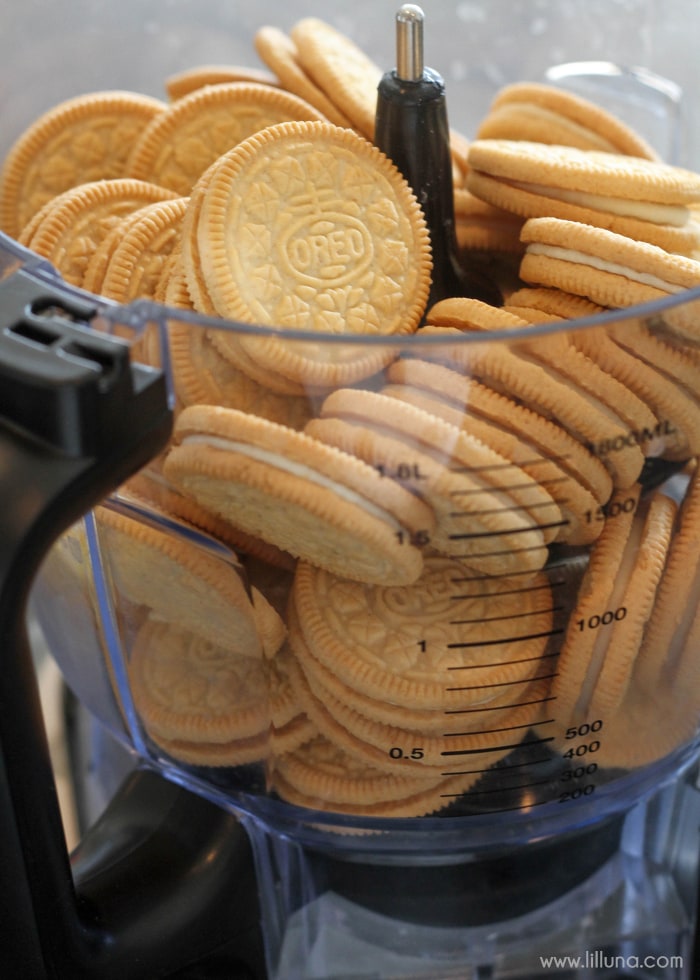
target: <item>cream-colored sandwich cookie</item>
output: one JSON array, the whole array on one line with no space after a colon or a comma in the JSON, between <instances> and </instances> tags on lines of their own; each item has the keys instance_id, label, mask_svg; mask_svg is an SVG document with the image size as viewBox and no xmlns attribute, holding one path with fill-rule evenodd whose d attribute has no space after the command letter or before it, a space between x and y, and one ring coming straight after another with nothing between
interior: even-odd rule
<instances>
[{"instance_id":1,"label":"cream-colored sandwich cookie","mask_svg":"<svg viewBox=\"0 0 700 980\"><path fill-rule=\"evenodd\" d=\"M300 20L293 27L290 33L298 52L299 61L302 67L318 86L353 124L360 133L370 140L374 139L374 130L377 96L377 87L382 76L382 71L351 38L318 18L308 17Z\"/></svg>"},{"instance_id":2,"label":"cream-colored sandwich cookie","mask_svg":"<svg viewBox=\"0 0 700 980\"><path fill-rule=\"evenodd\" d=\"M0 176L0 228L11 237L16 237L36 212L53 197L77 185L95 181L122 177L128 152L143 128L166 108L166 103L148 96L126 91L107 91L82 95L65 101L48 110L23 132L6 156Z\"/></svg>"},{"instance_id":3,"label":"cream-colored sandwich cookie","mask_svg":"<svg viewBox=\"0 0 700 980\"><path fill-rule=\"evenodd\" d=\"M288 645L284 645L275 656L266 662L267 681L270 693L270 710L269 757L272 766L277 757L292 752L311 741L317 735L317 729L304 713L290 679L292 655Z\"/></svg>"},{"instance_id":4,"label":"cream-colored sandwich cookie","mask_svg":"<svg viewBox=\"0 0 700 980\"><path fill-rule=\"evenodd\" d=\"M389 377L395 382L384 387L382 392L433 412L466 430L517 464L546 490L558 504L562 516L552 529L554 540L577 544L591 543L600 532L600 524L592 516L610 497L612 482L602 463L562 428L522 405L471 379L466 379L448 368L416 359L403 359L391 367Z\"/></svg>"},{"instance_id":5,"label":"cream-colored sandwich cookie","mask_svg":"<svg viewBox=\"0 0 700 980\"><path fill-rule=\"evenodd\" d=\"M151 739L172 756L188 764L215 766L234 766L262 760L267 753L270 721L270 703L264 662L238 656L172 624L150 618L139 630L132 648L128 669L136 710Z\"/></svg>"},{"instance_id":6,"label":"cream-colored sandwich cookie","mask_svg":"<svg viewBox=\"0 0 700 980\"><path fill-rule=\"evenodd\" d=\"M466 414L477 416L512 432L527 443L532 443L537 451L569 470L575 479L586 487L599 503L606 502L612 494L612 481L608 471L599 458L589 452L561 426L526 407L521 403L483 384L473 378L465 377L445 366L416 357L400 359L391 365L387 372L387 379L393 385L399 384L425 390L433 396L439 395L447 402Z\"/></svg>"},{"instance_id":7,"label":"cream-colored sandwich cookie","mask_svg":"<svg viewBox=\"0 0 700 980\"><path fill-rule=\"evenodd\" d=\"M341 389L328 396L321 409L321 418L308 423L306 431L365 460L387 478L400 481L430 505L437 518L429 539L430 548L462 559L466 565L496 575L542 567L547 557L546 544L551 540L563 517L551 495L532 477L487 444L435 414L378 393Z\"/></svg>"},{"instance_id":8,"label":"cream-colored sandwich cookie","mask_svg":"<svg viewBox=\"0 0 700 980\"><path fill-rule=\"evenodd\" d=\"M180 386L184 404L219 404L225 407L249 408L248 395L256 391L262 399L269 399L268 410L256 413L296 427L298 418L305 413L302 406L311 403L304 386L260 365L242 348L236 331L224 328L206 330L206 339L193 337L191 327L172 325L171 349L180 369L174 383ZM201 276L196 243L190 237L196 222L208 177L209 171L195 185L183 223L183 238L190 238L188 250L180 249L168 271L168 282L164 284L162 299L166 304L203 313L212 317L217 316ZM205 359L199 364L196 352L193 363L186 348L189 344L202 345L199 354ZM274 412L285 403L290 415L277 419ZM225 397L221 384L230 390L230 397Z\"/></svg>"},{"instance_id":9,"label":"cream-colored sandwich cookie","mask_svg":"<svg viewBox=\"0 0 700 980\"><path fill-rule=\"evenodd\" d=\"M548 681L536 681L522 686L520 706L498 711L495 718L490 718L487 710L481 717L481 722L462 730L455 730L434 735L406 726L399 710L392 724L386 724L356 709L343 699L336 698L330 691L315 683L314 677L300 673L294 680L306 713L326 738L350 756L387 773L404 770L410 772L430 772L442 776L464 772L464 758L474 761L474 756L487 756L491 764L504 756L522 741L531 727L539 718L549 687Z\"/></svg>"},{"instance_id":10,"label":"cream-colored sandwich cookie","mask_svg":"<svg viewBox=\"0 0 700 980\"><path fill-rule=\"evenodd\" d=\"M508 296L508 302L522 308L529 308L562 319L585 319L605 312L606 308L599 305L585 298L554 288L522 286Z\"/></svg>"},{"instance_id":11,"label":"cream-colored sandwich cookie","mask_svg":"<svg viewBox=\"0 0 700 980\"><path fill-rule=\"evenodd\" d=\"M625 665L618 683L615 708L603 714L600 705L582 703L568 720L565 711L559 721L561 748L567 746L566 729L580 724L585 712L589 722L595 717L595 760L598 767L632 768L649 764L690 742L696 735L700 721L700 704L696 650L700 631L696 592L698 579L697 571L700 554L698 527L699 512L698 475L695 470L682 499L669 545L662 545L664 565L636 657Z\"/></svg>"},{"instance_id":12,"label":"cream-colored sandwich cookie","mask_svg":"<svg viewBox=\"0 0 700 980\"><path fill-rule=\"evenodd\" d=\"M658 154L645 139L619 118L590 100L552 85L523 81L502 87L493 100L485 117L477 129L476 139L496 139L519 140L578 147L583 150L596 150L658 160Z\"/></svg>"},{"instance_id":13,"label":"cream-colored sandwich cookie","mask_svg":"<svg viewBox=\"0 0 700 980\"><path fill-rule=\"evenodd\" d=\"M82 286L89 262L102 243L121 219L151 203L170 201L174 196L172 192L152 183L128 178L95 181L72 188L57 197L40 212L27 246L53 263L64 279L72 285Z\"/></svg>"},{"instance_id":14,"label":"cream-colored sandwich cookie","mask_svg":"<svg viewBox=\"0 0 700 980\"><path fill-rule=\"evenodd\" d=\"M408 184L383 154L352 131L321 123L287 123L265 129L223 156L208 177L201 201L194 191L192 197L197 211L183 245L188 277L204 284L215 312L226 318L290 329L337 334L403 335L415 332L427 301L431 272L429 237L422 212ZM373 374L394 356L392 350L366 345L316 345L312 338L299 343L276 336L249 338L241 334L238 343L257 363L298 383L314 386L345 384Z\"/></svg>"},{"instance_id":15,"label":"cream-colored sandwich cookie","mask_svg":"<svg viewBox=\"0 0 700 980\"><path fill-rule=\"evenodd\" d=\"M198 404L235 408L301 430L313 415L312 401L302 395L282 395L255 381L231 360L220 353L217 337L224 345L226 337L219 337L224 331L209 330L190 324L172 322L169 327L168 338L175 391L183 407Z\"/></svg>"},{"instance_id":16,"label":"cream-colored sandwich cookie","mask_svg":"<svg viewBox=\"0 0 700 980\"><path fill-rule=\"evenodd\" d=\"M335 738L327 736L338 743L340 739L352 753L352 745L347 732L337 728L338 722L322 708L327 705L326 694L352 709L362 716L385 725L399 727L428 736L443 736L478 729L486 720L490 724L501 719L513 710L513 690L506 684L501 685L500 692L489 697L485 703L466 704L460 709L441 711L430 708L417 707L386 698L383 690L378 688L374 696L346 683L329 662L317 658L310 652L298 620L295 604L292 600L288 606L286 617L289 629L293 636L293 648L303 677L297 679L297 685L320 730L335 730ZM382 756L382 766L389 771L396 770L395 761ZM355 754L367 759L368 747L354 744ZM520 665L524 680L533 666L528 669ZM371 750L371 758L375 765L378 761L375 751ZM362 670L362 663L360 659L357 670ZM517 684L517 674L512 678Z\"/></svg>"},{"instance_id":17,"label":"cream-colored sandwich cookie","mask_svg":"<svg viewBox=\"0 0 700 980\"><path fill-rule=\"evenodd\" d=\"M571 724L593 718L609 719L624 699L645 628L651 614L674 527L677 507L674 501L663 493L657 493L647 500L630 491L626 496L613 497L603 532L593 548L563 643L552 692L557 701L557 713Z\"/></svg>"},{"instance_id":18,"label":"cream-colored sandwich cookie","mask_svg":"<svg viewBox=\"0 0 700 980\"><path fill-rule=\"evenodd\" d=\"M545 573L512 578L492 579L470 573L457 559L427 554L422 577L410 586L379 586L353 582L303 562L297 566L292 595L295 617L290 617L290 646L315 677L313 659L322 663L349 687L368 697L397 705L397 718L402 707L440 712L457 711L494 704L503 710L505 689L512 691L511 707L519 706L521 693L532 680L550 675L552 663L547 656L553 623L551 588ZM474 725L465 717L466 727Z\"/></svg>"},{"instance_id":19,"label":"cream-colored sandwich cookie","mask_svg":"<svg viewBox=\"0 0 700 980\"><path fill-rule=\"evenodd\" d=\"M635 319L605 328L597 328L579 332L572 337L573 343L612 375L618 378L647 403L656 415L657 422L651 429L641 430L648 456L674 460L685 460L700 453L700 381L697 362L689 352L666 342L663 333L657 337L652 330Z\"/></svg>"},{"instance_id":20,"label":"cream-colored sandwich cookie","mask_svg":"<svg viewBox=\"0 0 700 980\"><path fill-rule=\"evenodd\" d=\"M700 286L700 262L683 256L669 254L663 249L593 226L552 218L537 218L526 221L521 234L527 247L520 266L521 277L526 283L555 288L584 297L604 307L623 308L659 299L681 296L685 291ZM663 320L683 337L692 341L698 339L698 309L700 304L696 301L665 311Z\"/></svg>"},{"instance_id":21,"label":"cream-colored sandwich cookie","mask_svg":"<svg viewBox=\"0 0 700 980\"><path fill-rule=\"evenodd\" d=\"M700 723L700 680L696 653L700 636L700 617L697 612L700 553L700 535L697 530L700 517L700 475L696 467L692 473L681 503L679 515L651 616L647 625L625 698L603 746L607 764L622 766L644 765L689 742L695 737Z\"/></svg>"},{"instance_id":22,"label":"cream-colored sandwich cookie","mask_svg":"<svg viewBox=\"0 0 700 980\"><path fill-rule=\"evenodd\" d=\"M177 100L147 126L136 142L126 163L125 172L130 176L160 184L183 196L189 195L195 182L216 159L249 136L274 124L292 120L325 120L324 116L306 102L278 88L257 83L233 82L201 88Z\"/></svg>"},{"instance_id":23,"label":"cream-colored sandwich cookie","mask_svg":"<svg viewBox=\"0 0 700 980\"><path fill-rule=\"evenodd\" d=\"M300 63L298 50L293 40L279 28L267 24L257 31L254 38L255 48L262 61L276 74L285 89L295 94L317 108L331 123L352 129L352 122L319 87L306 72Z\"/></svg>"},{"instance_id":24,"label":"cream-colored sandwich cookie","mask_svg":"<svg viewBox=\"0 0 700 980\"><path fill-rule=\"evenodd\" d=\"M393 480L384 480L373 468L355 458L288 427L232 409L194 406L184 409L176 422L174 444L164 465L165 477L208 509L245 530L298 557L362 581L408 583L419 577L423 562L421 550L410 542L432 532L435 517L428 506Z\"/></svg>"},{"instance_id":25,"label":"cream-colored sandwich cookie","mask_svg":"<svg viewBox=\"0 0 700 980\"><path fill-rule=\"evenodd\" d=\"M700 423L700 364L693 352L669 341L660 321L642 322L635 317L616 323L612 322L605 326L584 326L568 332L570 342L611 376L616 378L651 408L657 420L652 428L640 431L638 435L647 456L681 460L686 459L700 451L699 429ZM540 310L567 318L589 317L604 312L603 308L582 297L547 288L523 288L510 297L510 301L531 308L536 318Z\"/></svg>"},{"instance_id":26,"label":"cream-colored sandwich cookie","mask_svg":"<svg viewBox=\"0 0 700 980\"><path fill-rule=\"evenodd\" d=\"M421 351L424 358L441 362L519 401L567 430L572 436L580 441L606 465L616 486L631 486L641 474L644 457L638 442L613 406L602 401L591 385L600 383L600 370L585 358L574 358L577 370L567 358L553 364L550 357L551 336L544 336L542 348L538 349L538 335L523 331L524 322L506 312L469 299L450 299L436 304L429 313L422 333L437 340L444 338L444 344ZM516 336L510 342L503 336L487 339L487 343L465 342L464 332L511 330Z\"/></svg>"},{"instance_id":27,"label":"cream-colored sandwich cookie","mask_svg":"<svg viewBox=\"0 0 700 980\"><path fill-rule=\"evenodd\" d=\"M142 216L151 205L147 203L117 218L87 259L82 277L82 288L96 294L102 294L107 268L119 244L130 228L138 223ZM53 203L50 203L36 216L23 233L29 242L41 219L41 215L50 213ZM159 283L163 275L162 266L156 276ZM171 200L178 203L178 198L168 198L168 204ZM159 287L155 284L154 291ZM169 261L166 256L163 261ZM61 199L57 197L56 202Z\"/></svg>"},{"instance_id":28,"label":"cream-colored sandwich cookie","mask_svg":"<svg viewBox=\"0 0 700 980\"><path fill-rule=\"evenodd\" d=\"M184 494L164 477L162 470L166 450L128 480L120 489L120 493L135 499L148 507L203 531L228 547L241 559L253 556L276 568L292 570L296 564L292 556L257 537L247 534L227 521L198 505L196 501ZM251 586L251 596L255 607L255 587Z\"/></svg>"},{"instance_id":29,"label":"cream-colored sandwich cookie","mask_svg":"<svg viewBox=\"0 0 700 980\"><path fill-rule=\"evenodd\" d=\"M319 734L300 750L278 757L271 768L271 787L287 802L310 809L369 817L415 817L440 812L479 778L477 774L438 778L432 775L426 777L403 773L392 775L356 760ZM482 764L486 769L489 763L484 760Z\"/></svg>"},{"instance_id":30,"label":"cream-colored sandwich cookie","mask_svg":"<svg viewBox=\"0 0 700 980\"><path fill-rule=\"evenodd\" d=\"M688 255L696 250L700 241L700 226L693 220L689 206L700 199L700 175L680 168L632 157L522 141L480 140L472 143L469 152L469 171L466 186L475 195L498 207L512 211L524 218L554 217L601 227L637 240L654 244L668 251Z\"/></svg>"},{"instance_id":31,"label":"cream-colored sandwich cookie","mask_svg":"<svg viewBox=\"0 0 700 980\"><path fill-rule=\"evenodd\" d=\"M122 230L122 235L115 227L114 232L116 239L106 265L100 289L100 294L115 301L125 303L138 298L154 298L166 259L179 244L183 219L188 203L187 197L170 200L156 203L139 210Z\"/></svg>"},{"instance_id":32,"label":"cream-colored sandwich cookie","mask_svg":"<svg viewBox=\"0 0 700 980\"><path fill-rule=\"evenodd\" d=\"M190 94L195 91L208 85L227 84L233 82L250 82L275 86L279 86L279 81L273 73L263 69L254 67L222 64L204 64L184 69L167 77L164 84L167 96L171 102Z\"/></svg>"},{"instance_id":33,"label":"cream-colored sandwich cookie","mask_svg":"<svg viewBox=\"0 0 700 980\"><path fill-rule=\"evenodd\" d=\"M273 403L280 396L302 397L297 402L306 401L306 393L303 386L280 375L275 371L260 366L242 348L235 330L209 330L201 353L206 354L208 364L202 366L202 374L189 363L189 354L180 360L180 383L186 385L184 403L222 404L226 407L245 407L240 404L229 404L226 399L211 398L212 362L216 374L220 373L222 378L233 375L240 380L239 390L242 395L252 387L262 393L269 392ZM194 185L183 221L182 242L187 242L187 248L181 247L169 272L170 283L166 285L163 298L168 304L197 311L211 317L217 316L202 275L196 232L201 207L210 179L217 167L213 163ZM189 328L175 332L186 346L188 339L196 344L201 342L189 337ZM279 419L293 425L298 413L292 411L291 420ZM211 393L203 397L202 386Z\"/></svg>"},{"instance_id":34,"label":"cream-colored sandwich cookie","mask_svg":"<svg viewBox=\"0 0 700 980\"><path fill-rule=\"evenodd\" d=\"M488 203L464 188L457 187L454 192L455 206L455 227L458 245L462 249L469 251L482 251L520 255L524 250L524 245L520 239L520 232L524 219L511 212Z\"/></svg>"},{"instance_id":35,"label":"cream-colored sandwich cookie","mask_svg":"<svg viewBox=\"0 0 700 980\"><path fill-rule=\"evenodd\" d=\"M95 516L106 573L119 602L125 600L148 611L152 617L171 623L183 632L195 634L236 655L256 659L263 653L253 604L245 586L245 577L235 555L222 545L209 547L203 535L200 545L175 521L164 522L146 508L135 506L124 513L105 507L96 509Z\"/></svg>"},{"instance_id":36,"label":"cream-colored sandwich cookie","mask_svg":"<svg viewBox=\"0 0 700 980\"><path fill-rule=\"evenodd\" d=\"M524 341L518 345L518 352L559 373L585 392L594 402L615 415L621 421L645 454L658 453L657 440L658 420L643 398L638 397L634 390L618 380L616 376L601 368L596 359L589 357L579 349L562 330L540 336L530 342ZM558 316L514 305L514 298L512 294L507 303L500 309L504 325L516 329L530 324L556 323L560 320Z\"/></svg>"}]
</instances>

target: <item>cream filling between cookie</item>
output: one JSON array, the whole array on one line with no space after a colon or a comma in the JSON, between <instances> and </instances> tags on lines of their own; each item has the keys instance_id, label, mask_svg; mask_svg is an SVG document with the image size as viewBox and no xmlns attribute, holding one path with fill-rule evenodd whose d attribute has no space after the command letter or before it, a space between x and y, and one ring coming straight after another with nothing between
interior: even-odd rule
<instances>
[{"instance_id":1,"label":"cream filling between cookie","mask_svg":"<svg viewBox=\"0 0 700 980\"><path fill-rule=\"evenodd\" d=\"M406 528L393 514L347 486L328 477L313 468L289 459L276 453L251 444L214 436L193 435L184 437L180 445L205 445L226 451L236 452L295 476L305 479L314 484L330 491L346 502L360 507L368 513L387 524L398 533L406 533Z\"/></svg>"},{"instance_id":2,"label":"cream filling between cookie","mask_svg":"<svg viewBox=\"0 0 700 980\"><path fill-rule=\"evenodd\" d=\"M594 210L650 222L661 225L684 226L690 218L690 210L683 205L670 205L620 198L539 184L512 180L503 180L508 185L531 193Z\"/></svg>"},{"instance_id":3,"label":"cream filling between cookie","mask_svg":"<svg viewBox=\"0 0 700 980\"><path fill-rule=\"evenodd\" d=\"M668 293L680 293L689 287L673 284L655 275L636 270L624 265L617 263L573 249L537 242L527 243L527 252L536 255L540 255L590 267L597 270L623 276L633 281L656 288Z\"/></svg>"}]
</instances>

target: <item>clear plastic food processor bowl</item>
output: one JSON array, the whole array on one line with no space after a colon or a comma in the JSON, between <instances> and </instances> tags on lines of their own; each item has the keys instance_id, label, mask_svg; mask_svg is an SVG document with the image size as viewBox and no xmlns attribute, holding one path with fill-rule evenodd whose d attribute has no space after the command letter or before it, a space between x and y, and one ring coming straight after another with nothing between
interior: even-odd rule
<instances>
[{"instance_id":1,"label":"clear plastic food processor bowl","mask_svg":"<svg viewBox=\"0 0 700 980\"><path fill-rule=\"evenodd\" d=\"M519 924L499 934L513 948L542 927L537 909L546 906L548 927L570 936L587 903L631 887L620 867L619 835L631 834L640 855L659 845L696 756L700 715L699 630L700 288L640 306L573 320L485 332L424 329L405 337L323 335L280 327L258 328L151 302L102 303L94 327L128 339L135 354L167 373L175 411L212 402L239 411L244 384L283 432L273 444L206 430L176 434L173 455L205 448L218 459L188 498L166 453L63 536L49 556L34 589L33 610L70 688L135 759L239 815L254 839L270 936L270 961L280 977L332 975L313 940L330 921L339 934L355 898L351 893L296 927L304 974L281 939L281 922L360 862L377 870L371 889L393 888L397 909L403 889L392 876L408 866L443 883L414 886L435 897L458 862L518 867L521 886L555 845L561 881L537 901L523 885L512 907ZM426 61L445 76L451 125L469 138L498 88L513 80L549 81L597 100L637 128L667 161L698 169L696 3L497 2L426 5ZM284 28L312 13L346 31L383 67L392 61L394 3L255 4L121 3L117 6L76 3L59 14L29 2L13 10L1 36L3 151L38 113L72 94L118 87L161 96L164 77L199 63L254 63L252 33L266 23ZM245 527L236 527L237 468L265 467L274 487L297 486L302 504L273 503L259 520L277 528L261 543L249 502ZM391 933L396 964L422 941L425 970L400 975L433 976L445 949L431 945L427 918L411 936ZM654 905L643 887L600 915L630 937ZM48 265L6 239L0 252L0 276L21 266L37 277L56 280ZM469 947L475 958L494 946L487 923L505 915L471 901ZM314 366L313 383L287 382L272 367L277 357ZM684 912L666 896L658 934L683 933ZM297 448L310 436L335 460L322 474ZM364 462L350 479L335 458L345 452ZM384 920L377 915L364 939L375 946ZM263 364L254 381L240 369ZM368 572L366 552L382 555ZM554 898L574 896L551 913Z\"/></svg>"}]
</instances>

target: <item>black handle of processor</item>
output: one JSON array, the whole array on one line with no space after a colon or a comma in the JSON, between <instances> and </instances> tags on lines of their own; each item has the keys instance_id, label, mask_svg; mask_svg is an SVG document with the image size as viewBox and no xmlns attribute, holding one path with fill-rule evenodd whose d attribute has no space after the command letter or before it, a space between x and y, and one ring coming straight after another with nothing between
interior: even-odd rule
<instances>
[{"instance_id":1,"label":"black handle of processor","mask_svg":"<svg viewBox=\"0 0 700 980\"><path fill-rule=\"evenodd\" d=\"M159 371L132 363L126 343L90 329L97 307L21 269L0 280L0 869L0 976L33 980L149 980L174 974L176 966L191 962L204 948L223 944L227 932L210 924L218 909L207 908L205 918L196 873L204 855L215 855L223 829L229 829L232 817L152 774L129 788L127 797L142 804L140 824L122 798L76 856L74 877L65 841L26 626L26 608L31 585L45 553L64 530L158 452L166 443L172 424L164 378ZM217 850L230 858L224 869L240 868L230 844ZM165 914L159 928L153 926L159 901ZM156 876L152 860L159 850L164 863ZM186 845L182 827L198 829ZM132 833L120 837L115 828L129 825ZM209 875L215 898L222 886ZM199 915L199 922L187 922L188 912ZM143 904L144 889L149 896L149 915Z\"/></svg>"},{"instance_id":2,"label":"black handle of processor","mask_svg":"<svg viewBox=\"0 0 700 980\"><path fill-rule=\"evenodd\" d=\"M100 925L108 944L88 950L90 977L152 980L163 977L188 980L264 980L266 975L257 901L257 891L251 847L244 829L232 814L166 780L153 770L139 769L129 775L98 821L91 827L71 857L78 903L83 907L83 918ZM69 971L65 980L74 980L77 974Z\"/></svg>"}]
</instances>

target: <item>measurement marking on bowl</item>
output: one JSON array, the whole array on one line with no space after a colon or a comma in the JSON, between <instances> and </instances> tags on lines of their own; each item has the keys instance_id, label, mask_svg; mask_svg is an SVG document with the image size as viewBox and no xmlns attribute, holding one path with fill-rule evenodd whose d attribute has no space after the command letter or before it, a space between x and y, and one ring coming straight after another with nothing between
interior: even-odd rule
<instances>
[{"instance_id":1,"label":"measurement marking on bowl","mask_svg":"<svg viewBox=\"0 0 700 980\"><path fill-rule=\"evenodd\" d=\"M552 755L545 755L539 758L531 758L518 762L506 763L499 763L496 770L490 766L482 769L472 771L486 772L493 773L495 770L500 775L505 774L513 770L521 769L535 765L551 764L552 760ZM455 774L468 774L471 770L467 770Z\"/></svg>"},{"instance_id":2,"label":"measurement marking on bowl","mask_svg":"<svg viewBox=\"0 0 700 980\"><path fill-rule=\"evenodd\" d=\"M530 489L534 486L533 482L526 482L524 483L500 486L496 485L486 485L482 484L474 487L462 488L450 491L450 496L454 497L476 495L480 495L486 492L508 493L514 490ZM464 469L463 471L451 469L451 472L470 474L474 471L470 469ZM515 504L512 509L518 509Z\"/></svg>"},{"instance_id":3,"label":"measurement marking on bowl","mask_svg":"<svg viewBox=\"0 0 700 980\"><path fill-rule=\"evenodd\" d=\"M473 518L497 514L502 514L524 510L530 512L539 509L548 508L552 507L552 500L544 501L526 506L522 504L507 506L484 508L479 510L459 511L453 511L449 512L449 516L453 518L466 517ZM564 526L570 522L567 520L563 520L557 524L537 525L537 527L547 527Z\"/></svg>"},{"instance_id":4,"label":"measurement marking on bowl","mask_svg":"<svg viewBox=\"0 0 700 980\"><path fill-rule=\"evenodd\" d=\"M528 684L536 680L546 680L553 679L558 676L557 672L533 677L529 677L508 681L497 682L485 684L469 685L454 687L449 687L444 690L450 692L454 692L478 690L484 690L488 688L514 686L520 684Z\"/></svg>"},{"instance_id":5,"label":"measurement marking on bowl","mask_svg":"<svg viewBox=\"0 0 700 980\"><path fill-rule=\"evenodd\" d=\"M465 582L479 582L486 581L492 584L502 577L505 581L509 582L518 577L526 576L530 579L533 575L532 569L526 569L521 571L515 571L502 576L482 575L468 575L451 578L451 582L456 585ZM566 585L566 580L553 580L546 586L536 586L533 588L554 587ZM500 591L494 594L501 595L510 594L508 591Z\"/></svg>"},{"instance_id":6,"label":"measurement marking on bowl","mask_svg":"<svg viewBox=\"0 0 700 980\"><path fill-rule=\"evenodd\" d=\"M453 541L470 540L493 538L505 535L509 535L532 532L536 530L544 530L563 527L570 523L566 520L542 524L535 524L522 527L505 528L497 531L454 533L448 535L449 540ZM451 517L476 516L467 512L465 513L454 513L450 515Z\"/></svg>"},{"instance_id":7,"label":"measurement marking on bowl","mask_svg":"<svg viewBox=\"0 0 700 980\"><path fill-rule=\"evenodd\" d=\"M480 616L473 619L467 619L453 620L449 621L449 625L477 625L489 622L506 622L538 615L545 613L555 613L563 610L564 606L553 606L548 608L542 609L531 610L519 613L511 613L499 616ZM498 597L505 593L496 593ZM488 595L485 598L489 599L493 597Z\"/></svg>"},{"instance_id":8,"label":"measurement marking on bowl","mask_svg":"<svg viewBox=\"0 0 700 980\"><path fill-rule=\"evenodd\" d=\"M539 553L542 549L543 545L536 545L519 548L510 548L491 551L479 552L475 554L471 552L465 552L460 554L452 553L450 556L456 560L463 560L467 561L482 560L486 558L518 555L534 551ZM449 536L453 540L459 540L461 536ZM536 529L532 527L527 529L529 532ZM532 574L532 569L530 569L530 574Z\"/></svg>"},{"instance_id":9,"label":"measurement marking on bowl","mask_svg":"<svg viewBox=\"0 0 700 980\"><path fill-rule=\"evenodd\" d=\"M492 774L496 771L499 775L506 774L510 771L536 765L550 764L552 760L552 756L542 756L541 758L531 759L521 762L506 764L499 763L496 770L491 765L465 770L452 770L441 773L443 776L458 775ZM445 795L453 795L458 798L464 794L458 792L459 793Z\"/></svg>"},{"instance_id":10,"label":"measurement marking on bowl","mask_svg":"<svg viewBox=\"0 0 700 980\"><path fill-rule=\"evenodd\" d=\"M535 739L528 741L522 741L510 743L503 743L485 748L483 747L479 748L448 750L444 750L440 753L443 757L466 756L490 752L500 752L507 750L527 747L531 745L540 745L549 743L555 741L554 736Z\"/></svg>"},{"instance_id":11,"label":"measurement marking on bowl","mask_svg":"<svg viewBox=\"0 0 700 980\"><path fill-rule=\"evenodd\" d=\"M457 709L445 709L442 714L449 715L460 715L480 713L497 710L498 711L503 709L503 705L487 705ZM546 696L546 697L510 703L505 708L512 709L537 705L556 700L555 696Z\"/></svg>"},{"instance_id":12,"label":"measurement marking on bowl","mask_svg":"<svg viewBox=\"0 0 700 980\"><path fill-rule=\"evenodd\" d=\"M520 588L499 590L490 594L474 593L468 593L453 595L451 598L457 601L465 599L470 599L499 598L503 596L512 595L525 594L540 591L550 591L550 582L541 584L532 586L527 586ZM495 581L487 576L473 577L475 578L467 577L463 579L452 579L453 584L461 584L462 582ZM531 577L533 572L529 570L526 572L519 572L506 576L506 580L510 580L518 575L526 574ZM561 585L566 584L563 582L559 582L552 585Z\"/></svg>"},{"instance_id":13,"label":"measurement marking on bowl","mask_svg":"<svg viewBox=\"0 0 700 980\"><path fill-rule=\"evenodd\" d=\"M519 730L530 730L532 726L531 722L527 722L522 724L500 727L502 728L484 729L476 729L465 732L447 732L443 733L443 738L451 738L478 735L486 735L511 732ZM555 719L545 719L538 724L543 725L552 723ZM444 750L442 754L449 754L449 750Z\"/></svg>"},{"instance_id":14,"label":"measurement marking on bowl","mask_svg":"<svg viewBox=\"0 0 700 980\"><path fill-rule=\"evenodd\" d=\"M548 778L543 780L532 780L524 783L510 784L506 787L502 786L484 789L472 789L463 794L442 794L447 797L460 798L460 797L469 798L479 797L503 793L505 789L508 791L528 789L536 787L549 785L550 781Z\"/></svg>"},{"instance_id":15,"label":"measurement marking on bowl","mask_svg":"<svg viewBox=\"0 0 700 980\"><path fill-rule=\"evenodd\" d=\"M510 493L514 491L533 489L533 481L529 480L524 482L511 484L501 487L493 487L493 489L499 492ZM481 493L492 488L486 487L481 487L477 488L461 489L450 492L452 497L457 496L468 495L476 493ZM468 473L473 471L464 469L464 471L460 470L453 470L453 472L463 472Z\"/></svg>"},{"instance_id":16,"label":"measurement marking on bowl","mask_svg":"<svg viewBox=\"0 0 700 980\"><path fill-rule=\"evenodd\" d=\"M558 457L548 457L544 460L539 456L529 460L515 462L506 460L498 463L486 464L482 466L468 465L451 465L450 468L453 472L466 474L473 473L482 473L495 472L506 469L522 469L526 466L537 465L538 463L551 461L552 459L556 461ZM559 459L564 459L564 457L559 457Z\"/></svg>"},{"instance_id":17,"label":"measurement marking on bowl","mask_svg":"<svg viewBox=\"0 0 700 980\"><path fill-rule=\"evenodd\" d=\"M463 737L469 735L483 735L505 733L521 730L529 730L532 725L528 722L516 725L506 726L498 728L477 729L467 732L449 732L443 733L443 737L448 738Z\"/></svg>"},{"instance_id":18,"label":"measurement marking on bowl","mask_svg":"<svg viewBox=\"0 0 700 980\"><path fill-rule=\"evenodd\" d=\"M520 636L513 636L488 640L482 639L471 641L454 642L446 644L446 649L466 649L476 647L486 647L521 642L558 635L564 632L563 627L554 629ZM488 664L476 664L472 665L459 665L447 667L449 671L470 669L481 666L491 666ZM540 655L522 660L506 661L506 663L516 663L542 659Z\"/></svg>"},{"instance_id":19,"label":"measurement marking on bowl","mask_svg":"<svg viewBox=\"0 0 700 980\"><path fill-rule=\"evenodd\" d=\"M528 800L519 805L508 807L497 808L490 810L478 810L478 816L487 816L491 814L505 813L519 811L530 811L535 807L551 802L551 798L546 798L542 800Z\"/></svg>"},{"instance_id":20,"label":"measurement marking on bowl","mask_svg":"<svg viewBox=\"0 0 700 980\"><path fill-rule=\"evenodd\" d=\"M561 476L545 478L538 478L537 482L542 486L562 484L571 482L571 476L563 474ZM550 462L547 460L542 460L542 462ZM529 465L535 465L534 463Z\"/></svg>"}]
</instances>

